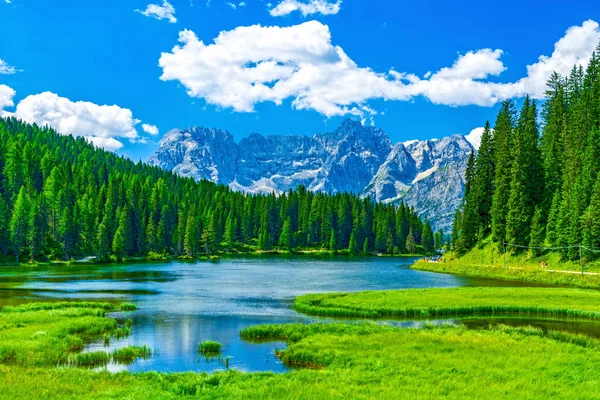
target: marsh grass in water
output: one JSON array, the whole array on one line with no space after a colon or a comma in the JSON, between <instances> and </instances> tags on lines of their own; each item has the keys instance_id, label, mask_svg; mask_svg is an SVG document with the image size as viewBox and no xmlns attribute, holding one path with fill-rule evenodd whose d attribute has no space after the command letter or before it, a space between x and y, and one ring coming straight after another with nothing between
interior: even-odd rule
<instances>
[{"instance_id":1,"label":"marsh grass in water","mask_svg":"<svg viewBox=\"0 0 600 400\"><path fill-rule=\"evenodd\" d=\"M95 367L107 365L110 361L120 364L129 364L140 358L145 359L151 356L151 350L145 345L143 346L129 346L113 350L111 353L100 351L73 354L68 357L68 365L72 366L87 367Z\"/></svg>"},{"instance_id":2,"label":"marsh grass in water","mask_svg":"<svg viewBox=\"0 0 600 400\"><path fill-rule=\"evenodd\" d=\"M294 399L300 397L308 399L357 398L491 398L506 397L535 398L598 398L597 384L600 380L600 369L591 367L600 364L600 342L592 338L560 332L545 332L539 329L496 327L491 329L474 331L461 327L438 327L428 326L424 329L404 329L373 323L354 323L263 325L246 328L241 333L242 337L287 341L288 347L278 352L281 359L288 364L315 368L319 370L303 368L283 374L226 371L209 374L185 373L172 374L151 372L142 374L98 372L83 368L55 368L57 360L68 356L77 357L80 364L94 364L116 358L124 361L150 354L141 348L113 352L69 353L68 348L77 349L82 343L72 331L81 331L81 327L94 325L89 331L109 331L117 326L113 319L87 315L84 309L66 309L0 313L0 325L9 327L0 331L0 347L3 357L0 363L0 392L5 399L91 399L124 398L132 399L239 398L255 399L274 398Z\"/></svg>"},{"instance_id":3,"label":"marsh grass in water","mask_svg":"<svg viewBox=\"0 0 600 400\"><path fill-rule=\"evenodd\" d=\"M222 346L223 345L219 342L214 341L210 340L208 340L198 343L197 348L198 353L202 355L217 355L221 352Z\"/></svg>"},{"instance_id":4,"label":"marsh grass in water","mask_svg":"<svg viewBox=\"0 0 600 400\"><path fill-rule=\"evenodd\" d=\"M0 363L13 365L45 367L69 364L75 354L83 350L85 340L102 338L109 339L112 332L120 329L115 319L105 317L108 312L120 309L117 305L106 303L77 302L57 302L53 303L35 303L13 307L4 307L0 315L0 353ZM99 360L103 355L91 355L77 360L77 364L92 363L92 359Z\"/></svg>"},{"instance_id":5,"label":"marsh grass in water","mask_svg":"<svg viewBox=\"0 0 600 400\"><path fill-rule=\"evenodd\" d=\"M445 289L418 289L306 295L296 298L293 304L294 310L310 315L337 317L382 318L386 317L409 318L422 318L442 316L462 316L488 314L527 314L600 319L600 291L595 291L565 288L548 288L526 287L521 288L501 287L465 287Z\"/></svg>"}]
</instances>

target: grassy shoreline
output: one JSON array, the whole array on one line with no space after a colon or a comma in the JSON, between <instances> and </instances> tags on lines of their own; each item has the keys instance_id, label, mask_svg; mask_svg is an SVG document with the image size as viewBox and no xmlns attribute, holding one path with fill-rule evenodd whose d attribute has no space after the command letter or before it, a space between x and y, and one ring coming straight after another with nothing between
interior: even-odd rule
<instances>
[{"instance_id":1,"label":"grassy shoreline","mask_svg":"<svg viewBox=\"0 0 600 400\"><path fill-rule=\"evenodd\" d=\"M120 263L113 260L109 261L81 261L73 260L69 261L55 260L39 260L32 263L28 262L21 262L17 263L12 260L0 260L0 268L5 267L38 267L86 265L113 265L117 266L129 263L160 263L172 261L192 262L201 261L217 261L221 259L230 259L252 257L282 257L291 258L296 257L300 258L305 257L321 257L325 258L338 257L350 258L357 257L379 257L410 258L423 257L423 254L383 254L369 253L351 254L346 251L338 251L334 252L327 250L298 250L290 252L279 250L270 250L268 251L230 252L222 252L212 255L204 255L196 257L179 257L163 254L164 255L149 257L133 257L125 258Z\"/></svg>"},{"instance_id":2,"label":"grassy shoreline","mask_svg":"<svg viewBox=\"0 0 600 400\"><path fill-rule=\"evenodd\" d=\"M405 318L417 318L497 314L520 314L574 317L600 320L600 292L575 289L551 288L466 287L462 288L436 289L418 289L319 294L300 295L293 303L293 309L306 315L333 317L382 318L384 317Z\"/></svg>"},{"instance_id":3,"label":"grassy shoreline","mask_svg":"<svg viewBox=\"0 0 600 400\"><path fill-rule=\"evenodd\" d=\"M431 272L450 274L461 276L478 277L537 283L541 284L561 286L570 286L583 289L600 289L600 275L577 274L547 271L542 270L538 267L526 266L522 267L510 266L506 268L502 266L480 265L467 263L461 260L452 260L445 262L430 262L419 260L411 266L412 269Z\"/></svg>"}]
</instances>

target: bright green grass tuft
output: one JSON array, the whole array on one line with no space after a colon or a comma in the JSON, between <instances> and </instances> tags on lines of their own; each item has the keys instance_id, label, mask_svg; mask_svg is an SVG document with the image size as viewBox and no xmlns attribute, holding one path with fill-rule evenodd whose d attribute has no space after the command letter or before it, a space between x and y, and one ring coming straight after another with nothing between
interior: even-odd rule
<instances>
[{"instance_id":1,"label":"bright green grass tuft","mask_svg":"<svg viewBox=\"0 0 600 400\"><path fill-rule=\"evenodd\" d=\"M198 354L199 353L204 355L211 354L215 354L220 353L222 346L222 344L218 342L209 340L205 340L207 341L200 342L197 347Z\"/></svg>"}]
</instances>

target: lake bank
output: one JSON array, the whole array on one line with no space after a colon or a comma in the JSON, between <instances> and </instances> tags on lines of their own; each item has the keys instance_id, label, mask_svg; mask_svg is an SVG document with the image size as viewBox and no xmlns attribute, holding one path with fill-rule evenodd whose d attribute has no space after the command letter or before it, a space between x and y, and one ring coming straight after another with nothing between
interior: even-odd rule
<instances>
[{"instance_id":1,"label":"lake bank","mask_svg":"<svg viewBox=\"0 0 600 400\"><path fill-rule=\"evenodd\" d=\"M538 266L522 266L524 267L510 266L506 267L502 266L471 264L460 259L443 262L432 262L420 260L414 263L411 267L412 269L465 277L478 277L516 281L559 286L570 286L585 289L600 289L600 275L590 274L573 273L570 271L555 271L543 270Z\"/></svg>"},{"instance_id":2,"label":"lake bank","mask_svg":"<svg viewBox=\"0 0 600 400\"><path fill-rule=\"evenodd\" d=\"M415 289L350 293L311 294L297 297L292 305L295 310L308 315L337 317L378 318L392 317L401 318L420 318L483 315L540 315L587 318L592 319L600 319L600 292L579 289L545 288L532 287L524 288L494 287L464 287L445 289Z\"/></svg>"}]
</instances>

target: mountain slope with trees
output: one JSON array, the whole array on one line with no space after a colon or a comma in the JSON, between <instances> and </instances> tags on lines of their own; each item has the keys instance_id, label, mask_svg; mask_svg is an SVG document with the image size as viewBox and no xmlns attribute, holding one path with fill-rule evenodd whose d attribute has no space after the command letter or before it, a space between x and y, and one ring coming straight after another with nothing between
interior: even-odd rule
<instances>
[{"instance_id":1,"label":"mountain slope with trees","mask_svg":"<svg viewBox=\"0 0 600 400\"><path fill-rule=\"evenodd\" d=\"M0 120L0 254L15 259L68 259L82 255L95 255L99 261L121 260L127 257L160 254L192 257L237 249L262 250L325 249L329 251L394 253L415 252L417 248L430 252L441 243L440 233L434 235L428 221L422 222L413 209L402 204L398 207L381 204L346 193L332 195L310 192L303 187L278 195L247 195L208 181L196 181L96 148L81 138L60 135L51 129L23 123L12 118Z\"/></svg>"}]
</instances>

